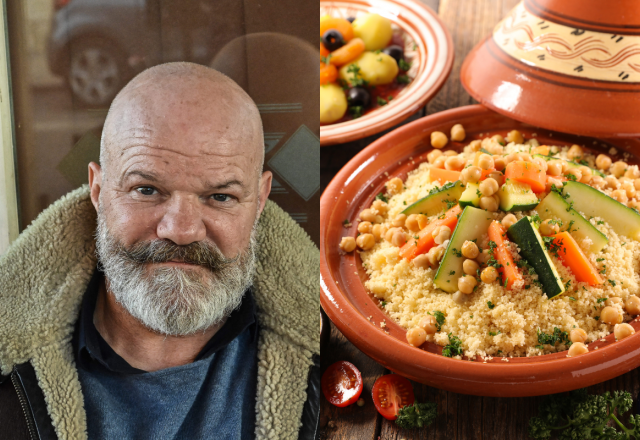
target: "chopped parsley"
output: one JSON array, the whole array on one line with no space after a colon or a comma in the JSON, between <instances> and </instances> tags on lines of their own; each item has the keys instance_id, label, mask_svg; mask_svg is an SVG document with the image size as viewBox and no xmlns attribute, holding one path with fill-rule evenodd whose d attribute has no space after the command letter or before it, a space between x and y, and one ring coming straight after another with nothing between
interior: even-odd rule
<instances>
[{"instance_id":1,"label":"chopped parsley","mask_svg":"<svg viewBox=\"0 0 640 440\"><path fill-rule=\"evenodd\" d=\"M601 220L599 221L597 221L596 224L599 225L603 225L605 222Z\"/></svg>"},{"instance_id":2,"label":"chopped parsley","mask_svg":"<svg viewBox=\"0 0 640 440\"><path fill-rule=\"evenodd\" d=\"M573 297L569 297L569 299L573 301L578 301Z\"/></svg>"},{"instance_id":3,"label":"chopped parsley","mask_svg":"<svg viewBox=\"0 0 640 440\"><path fill-rule=\"evenodd\" d=\"M381 304L382 307L385 307L387 303L384 301L382 301Z\"/></svg>"},{"instance_id":4,"label":"chopped parsley","mask_svg":"<svg viewBox=\"0 0 640 440\"><path fill-rule=\"evenodd\" d=\"M453 207L458 204L458 201L454 199L455 200L445 200L442 202L446 203L447 207L447 209L451 209Z\"/></svg>"},{"instance_id":5,"label":"chopped parsley","mask_svg":"<svg viewBox=\"0 0 640 440\"><path fill-rule=\"evenodd\" d=\"M597 301L597 303L601 303L607 300L609 298L598 298Z\"/></svg>"},{"instance_id":6,"label":"chopped parsley","mask_svg":"<svg viewBox=\"0 0 640 440\"><path fill-rule=\"evenodd\" d=\"M598 258L597 257L596 262L600 262L605 260L605 258Z\"/></svg>"},{"instance_id":7,"label":"chopped parsley","mask_svg":"<svg viewBox=\"0 0 640 440\"><path fill-rule=\"evenodd\" d=\"M455 275L456 271L453 270L449 272L449 275Z\"/></svg>"},{"instance_id":8,"label":"chopped parsley","mask_svg":"<svg viewBox=\"0 0 640 440\"><path fill-rule=\"evenodd\" d=\"M377 98L377 103L379 106L383 106L387 104L389 102L383 98L379 96Z\"/></svg>"},{"instance_id":9,"label":"chopped parsley","mask_svg":"<svg viewBox=\"0 0 640 440\"><path fill-rule=\"evenodd\" d=\"M442 351L442 355L446 357L451 357L455 356L462 355L462 344L460 339L456 336L452 335L450 332L448 335L449 340L449 344L444 347Z\"/></svg>"},{"instance_id":10,"label":"chopped parsley","mask_svg":"<svg viewBox=\"0 0 640 440\"><path fill-rule=\"evenodd\" d=\"M347 226L351 224L349 220L347 219L346 219L342 222L344 226Z\"/></svg>"},{"instance_id":11,"label":"chopped parsley","mask_svg":"<svg viewBox=\"0 0 640 440\"><path fill-rule=\"evenodd\" d=\"M489 332L489 335L494 336L495 336L501 333L501 331L499 330L496 332Z\"/></svg>"},{"instance_id":12,"label":"chopped parsley","mask_svg":"<svg viewBox=\"0 0 640 440\"><path fill-rule=\"evenodd\" d=\"M411 63L407 63L404 59L401 59L398 63L398 65L399 69L403 71L407 71L410 69L411 65Z\"/></svg>"},{"instance_id":13,"label":"chopped parsley","mask_svg":"<svg viewBox=\"0 0 640 440\"><path fill-rule=\"evenodd\" d=\"M489 302L488 300L487 305L489 309L493 309L495 306L490 300Z\"/></svg>"},{"instance_id":14,"label":"chopped parsley","mask_svg":"<svg viewBox=\"0 0 640 440\"><path fill-rule=\"evenodd\" d=\"M462 257L462 255L461 251L455 248L452 249L453 254L457 257Z\"/></svg>"},{"instance_id":15,"label":"chopped parsley","mask_svg":"<svg viewBox=\"0 0 640 440\"><path fill-rule=\"evenodd\" d=\"M381 200L383 202L387 203L389 199L381 192L374 198L377 200Z\"/></svg>"},{"instance_id":16,"label":"chopped parsley","mask_svg":"<svg viewBox=\"0 0 640 440\"><path fill-rule=\"evenodd\" d=\"M567 174L566 176L568 180L575 181L577 180L576 176L572 174Z\"/></svg>"},{"instance_id":17,"label":"chopped parsley","mask_svg":"<svg viewBox=\"0 0 640 440\"><path fill-rule=\"evenodd\" d=\"M351 74L349 81L353 87L364 87L368 86L369 82L363 79L360 72L360 67L355 64L350 64L347 69L347 74Z\"/></svg>"},{"instance_id":18,"label":"chopped parsley","mask_svg":"<svg viewBox=\"0 0 640 440\"><path fill-rule=\"evenodd\" d=\"M436 325L437 331L441 331L442 326L445 322L446 318L443 312L436 310L432 312L428 312L428 314L435 317L436 321Z\"/></svg>"},{"instance_id":19,"label":"chopped parsley","mask_svg":"<svg viewBox=\"0 0 640 440\"><path fill-rule=\"evenodd\" d=\"M538 340L538 344L548 344L553 346L558 343L562 343L566 344L570 343L569 336L568 332L559 330L559 328L555 327L554 328L553 334L550 335L540 331L539 329L537 330Z\"/></svg>"},{"instance_id":20,"label":"chopped parsley","mask_svg":"<svg viewBox=\"0 0 640 440\"><path fill-rule=\"evenodd\" d=\"M410 80L408 76L406 75L399 75L396 77L396 81L400 84L409 84Z\"/></svg>"},{"instance_id":21,"label":"chopped parsley","mask_svg":"<svg viewBox=\"0 0 640 440\"><path fill-rule=\"evenodd\" d=\"M610 283L612 287L615 287L616 285L616 281L610 279L606 280Z\"/></svg>"},{"instance_id":22,"label":"chopped parsley","mask_svg":"<svg viewBox=\"0 0 640 440\"><path fill-rule=\"evenodd\" d=\"M354 119L356 119L362 116L364 111L364 107L362 106L351 106L353 107L349 107L349 111L352 115Z\"/></svg>"}]
</instances>

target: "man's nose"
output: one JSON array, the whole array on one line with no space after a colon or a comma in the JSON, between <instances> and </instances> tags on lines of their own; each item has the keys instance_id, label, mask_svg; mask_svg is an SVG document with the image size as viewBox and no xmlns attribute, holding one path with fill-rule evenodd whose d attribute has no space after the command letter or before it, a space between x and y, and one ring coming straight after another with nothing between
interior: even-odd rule
<instances>
[{"instance_id":1,"label":"man's nose","mask_svg":"<svg viewBox=\"0 0 640 440\"><path fill-rule=\"evenodd\" d=\"M186 245L206 239L206 228L203 221L201 207L196 197L192 198L188 196L174 196L166 203L167 209L157 227L157 234L159 239L168 239L178 245Z\"/></svg>"}]
</instances>

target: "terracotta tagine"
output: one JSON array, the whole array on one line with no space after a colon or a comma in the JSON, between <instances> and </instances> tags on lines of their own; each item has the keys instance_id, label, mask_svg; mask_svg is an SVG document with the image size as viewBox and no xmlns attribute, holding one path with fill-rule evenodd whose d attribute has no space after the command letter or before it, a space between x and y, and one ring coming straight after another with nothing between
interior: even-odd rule
<instances>
[{"instance_id":1,"label":"terracotta tagine","mask_svg":"<svg viewBox=\"0 0 640 440\"><path fill-rule=\"evenodd\" d=\"M523 122L562 132L601 137L640 137L640 0L618 0L610 2L599 0L522 0L494 29L493 33L473 49L464 62L461 72L462 84L473 97L489 108Z\"/></svg>"}]
</instances>

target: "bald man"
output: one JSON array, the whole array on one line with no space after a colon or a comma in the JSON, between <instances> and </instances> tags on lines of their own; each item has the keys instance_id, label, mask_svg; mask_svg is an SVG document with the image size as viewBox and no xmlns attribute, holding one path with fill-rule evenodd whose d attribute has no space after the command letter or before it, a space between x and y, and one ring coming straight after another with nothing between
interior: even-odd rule
<instances>
[{"instance_id":1,"label":"bald man","mask_svg":"<svg viewBox=\"0 0 640 440\"><path fill-rule=\"evenodd\" d=\"M304 232L279 208L267 200L272 173L263 171L264 152L262 127L257 107L239 86L215 70L189 63L171 63L150 68L133 79L113 101L103 128L99 164L89 163L89 185L72 192L43 212L0 260L0 425L15 438L103 439L298 438L311 431L300 429L302 418L313 419L306 391L310 367L319 351L317 326L318 298L317 289L318 251Z\"/></svg>"}]
</instances>

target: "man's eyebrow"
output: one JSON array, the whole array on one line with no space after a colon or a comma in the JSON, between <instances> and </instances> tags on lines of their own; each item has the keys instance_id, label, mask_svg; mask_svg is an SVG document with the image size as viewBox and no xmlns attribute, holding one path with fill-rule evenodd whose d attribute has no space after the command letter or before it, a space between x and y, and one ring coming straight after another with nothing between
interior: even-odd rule
<instances>
[{"instance_id":1,"label":"man's eyebrow","mask_svg":"<svg viewBox=\"0 0 640 440\"><path fill-rule=\"evenodd\" d=\"M141 177L146 180L153 181L151 182L156 182L159 180L152 174L143 172L143 171L136 170L132 170L130 171L129 171L123 175L120 181L120 185L122 185L126 179L134 175L137 175Z\"/></svg>"},{"instance_id":2,"label":"man's eyebrow","mask_svg":"<svg viewBox=\"0 0 640 440\"><path fill-rule=\"evenodd\" d=\"M230 180L222 183L212 184L214 183L207 182L207 187L211 190L227 189L233 186L239 186L242 188L246 187L245 186L242 182L236 179L232 180Z\"/></svg>"}]
</instances>

